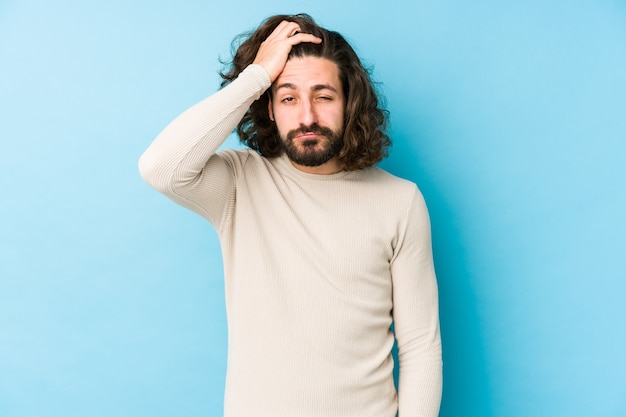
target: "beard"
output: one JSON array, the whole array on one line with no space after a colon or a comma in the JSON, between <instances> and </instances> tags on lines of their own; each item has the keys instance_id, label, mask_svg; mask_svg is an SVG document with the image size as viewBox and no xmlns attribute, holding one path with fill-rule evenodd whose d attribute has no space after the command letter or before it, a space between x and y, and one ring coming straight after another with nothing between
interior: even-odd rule
<instances>
[{"instance_id":1,"label":"beard","mask_svg":"<svg viewBox=\"0 0 626 417\"><path fill-rule=\"evenodd\" d=\"M334 131L327 127L320 126L316 123L309 126L302 125L297 129L289 131L285 137L281 134L281 142L283 149L291 161L299 165L310 167L316 167L322 165L338 155L343 146L343 142L342 133ZM313 133L319 136L318 138L294 142L294 138L299 135L307 133Z\"/></svg>"}]
</instances>

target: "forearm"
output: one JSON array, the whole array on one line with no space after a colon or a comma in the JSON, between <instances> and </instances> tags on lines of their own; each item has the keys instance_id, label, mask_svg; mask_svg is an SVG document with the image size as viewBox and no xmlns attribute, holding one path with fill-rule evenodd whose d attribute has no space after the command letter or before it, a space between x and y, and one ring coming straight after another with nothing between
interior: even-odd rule
<instances>
[{"instance_id":1,"label":"forearm","mask_svg":"<svg viewBox=\"0 0 626 417\"><path fill-rule=\"evenodd\" d=\"M217 149L234 129L250 106L270 86L269 77L264 69L257 65L252 65L242 72L239 77L223 89L188 109L170 123L158 136L143 154L139 161L140 172L145 181L160 192L174 198L190 184L195 184L202 180L204 168Z\"/></svg>"},{"instance_id":2,"label":"forearm","mask_svg":"<svg viewBox=\"0 0 626 417\"><path fill-rule=\"evenodd\" d=\"M437 293L434 272L424 271L419 279L423 282L419 287L419 295L415 296L412 306L400 306L399 310L395 312L395 330L398 341L399 379L398 383L399 391L399 417L438 417L442 393L442 354L438 315Z\"/></svg>"},{"instance_id":3,"label":"forearm","mask_svg":"<svg viewBox=\"0 0 626 417\"><path fill-rule=\"evenodd\" d=\"M399 367L400 367L398 384L399 390L398 396L399 408L399 417L437 417L439 414L442 392L442 368L441 353L436 351L436 349L431 349L428 355L415 360L415 358L405 358L410 354L400 354Z\"/></svg>"}]
</instances>

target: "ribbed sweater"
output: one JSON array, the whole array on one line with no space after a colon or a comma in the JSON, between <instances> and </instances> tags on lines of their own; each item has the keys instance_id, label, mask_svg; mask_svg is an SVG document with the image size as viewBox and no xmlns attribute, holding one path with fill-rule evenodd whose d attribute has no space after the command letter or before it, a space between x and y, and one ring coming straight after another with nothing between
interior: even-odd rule
<instances>
[{"instance_id":1,"label":"ribbed sweater","mask_svg":"<svg viewBox=\"0 0 626 417\"><path fill-rule=\"evenodd\" d=\"M443 387L437 289L432 256L429 219L423 197L414 183L395 177L377 167L328 175L309 174L296 169L285 156L268 159L249 149L216 151L256 99L270 86L269 76L261 66L251 65L226 87L182 113L164 129L140 158L140 171L146 182L169 198L206 218L217 230L222 248L228 328L228 361L224 405L224 417L396 417L437 417ZM392 349L395 335L398 349L399 369L398 392L394 386Z\"/></svg>"}]
</instances>

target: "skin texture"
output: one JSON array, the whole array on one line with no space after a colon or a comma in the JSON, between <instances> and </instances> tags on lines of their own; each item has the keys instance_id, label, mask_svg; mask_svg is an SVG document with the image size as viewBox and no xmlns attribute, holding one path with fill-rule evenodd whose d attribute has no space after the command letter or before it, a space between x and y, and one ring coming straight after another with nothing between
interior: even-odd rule
<instances>
[{"instance_id":1,"label":"skin texture","mask_svg":"<svg viewBox=\"0 0 626 417\"><path fill-rule=\"evenodd\" d=\"M319 174L331 174L342 170L336 156L341 147L341 141L345 102L337 65L333 62L323 58L309 56L289 60L272 86L272 99L269 103L270 118L275 121L282 140L286 147L290 147L300 156L315 155L326 155L322 159L308 164L290 156L292 164L302 171Z\"/></svg>"}]
</instances>

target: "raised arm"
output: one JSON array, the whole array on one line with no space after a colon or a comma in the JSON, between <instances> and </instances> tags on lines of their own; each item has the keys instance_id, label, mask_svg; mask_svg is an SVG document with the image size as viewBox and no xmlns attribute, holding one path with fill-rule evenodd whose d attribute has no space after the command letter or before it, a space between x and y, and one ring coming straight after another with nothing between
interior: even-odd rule
<instances>
[{"instance_id":1,"label":"raised arm","mask_svg":"<svg viewBox=\"0 0 626 417\"><path fill-rule=\"evenodd\" d=\"M283 70L293 45L303 42L322 42L318 37L300 32L299 24L284 21L261 43L254 61L230 84L213 95L188 109L168 125L158 136L140 158L139 167L141 175L148 184L174 201L200 214L217 226L234 200L235 168L232 163L214 153L240 121L252 103L262 95Z\"/></svg>"},{"instance_id":2,"label":"raised arm","mask_svg":"<svg viewBox=\"0 0 626 417\"><path fill-rule=\"evenodd\" d=\"M251 65L243 71L237 79L223 89L188 109L171 122L157 137L139 159L139 169L143 178L148 184L174 201L200 214L214 223L219 221L226 206L234 184L234 173L231 166L214 153L239 122L254 100L258 99L269 86L270 82L267 72L260 65Z\"/></svg>"}]
</instances>

